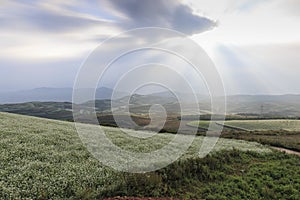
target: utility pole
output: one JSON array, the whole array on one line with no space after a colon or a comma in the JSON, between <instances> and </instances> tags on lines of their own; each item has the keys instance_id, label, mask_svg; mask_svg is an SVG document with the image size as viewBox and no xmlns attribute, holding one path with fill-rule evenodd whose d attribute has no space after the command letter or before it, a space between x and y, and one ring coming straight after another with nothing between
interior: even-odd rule
<instances>
[{"instance_id":1,"label":"utility pole","mask_svg":"<svg viewBox=\"0 0 300 200\"><path fill-rule=\"evenodd\" d=\"M264 109L264 105L262 103L260 110L260 117L263 118Z\"/></svg>"}]
</instances>

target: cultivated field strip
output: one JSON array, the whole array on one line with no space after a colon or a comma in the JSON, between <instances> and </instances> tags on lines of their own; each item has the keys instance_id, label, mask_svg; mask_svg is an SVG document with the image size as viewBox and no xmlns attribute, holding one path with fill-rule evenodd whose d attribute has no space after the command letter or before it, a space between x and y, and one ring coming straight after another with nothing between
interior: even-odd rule
<instances>
[{"instance_id":1,"label":"cultivated field strip","mask_svg":"<svg viewBox=\"0 0 300 200\"><path fill-rule=\"evenodd\" d=\"M98 193L113 186L118 183L119 173L108 167L104 166L90 154L82 143L77 133L73 123L38 118L18 115L14 114L0 113L0 161L1 165L0 172L0 199L31 199L32 197L44 199L65 199L71 196L79 196L89 190ZM102 127L107 132L107 136L117 145L122 148L129 151L148 152L166 145L175 136L171 134L159 134L155 136L144 140L139 138L130 137L122 132L117 128ZM219 139L219 140L213 151L224 149L239 149L245 151L249 150L259 152L271 152L269 148L257 143L228 139ZM182 158L193 157L198 156L200 146L203 141L203 137L196 137L191 147ZM84 124L83 126L93 129L93 125ZM139 134L149 134L149 132L139 132ZM133 134L136 132L131 130Z\"/></svg>"}]
</instances>

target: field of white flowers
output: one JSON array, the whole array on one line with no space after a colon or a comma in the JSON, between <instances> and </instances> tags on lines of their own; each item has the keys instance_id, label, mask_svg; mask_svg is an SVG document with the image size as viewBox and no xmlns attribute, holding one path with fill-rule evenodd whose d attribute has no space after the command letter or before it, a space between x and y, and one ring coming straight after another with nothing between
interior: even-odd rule
<instances>
[{"instance_id":1,"label":"field of white flowers","mask_svg":"<svg viewBox=\"0 0 300 200\"><path fill-rule=\"evenodd\" d=\"M90 154L82 143L77 133L73 123L38 118L4 113L0 113L0 199L75 199L73 198L81 199L96 195L109 188L114 187L120 178L120 174L108 167L104 166ZM107 136L117 145L122 148L132 151L143 152L148 152L163 147L175 136L171 134L159 134L151 138L143 139L130 137L121 132L118 128L113 128L105 127L104 129L108 132ZM214 151L222 149L230 149L234 148L242 150L250 150L262 152L270 152L269 148L254 142L250 142L226 139L219 139ZM185 156L197 156L203 137L196 137L191 147L188 151ZM147 132L139 132L139 134L150 134ZM95 125L83 125L92 127ZM136 132L132 130L132 135Z\"/></svg>"}]
</instances>

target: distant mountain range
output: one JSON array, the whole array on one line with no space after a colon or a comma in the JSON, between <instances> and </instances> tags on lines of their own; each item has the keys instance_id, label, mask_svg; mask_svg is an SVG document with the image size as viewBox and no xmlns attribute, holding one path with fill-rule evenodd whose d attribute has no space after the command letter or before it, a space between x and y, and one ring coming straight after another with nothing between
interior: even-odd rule
<instances>
[{"instance_id":1,"label":"distant mountain range","mask_svg":"<svg viewBox=\"0 0 300 200\"><path fill-rule=\"evenodd\" d=\"M227 113L234 114L242 113L265 114L276 116L300 116L300 95L233 95L231 96L227 96ZM134 112L148 112L149 107L154 104L163 104L167 110L177 111L179 107L179 103L175 96L170 92L162 92L145 95L135 94L130 96L128 93L120 91L114 91L110 88L103 87L96 89L96 106L100 112L101 111L109 110L111 100L113 101L115 106L122 108L129 102ZM17 92L4 93L0 94L0 104L6 104L30 102L72 102L72 95L73 91L72 88L38 88L36 89ZM209 113L210 107L210 97L202 95L197 95L201 110ZM184 99L184 103L188 104L193 97L191 94L179 93L178 95ZM83 101L81 105L92 105L90 101ZM23 107L20 105L9 106L11 110L14 107ZM82 89L86 92L91 92L92 89ZM2 106L2 111L5 111L7 106ZM56 103L54 107L60 106L62 106ZM111 98L113 93L114 92L114 99Z\"/></svg>"},{"instance_id":2,"label":"distant mountain range","mask_svg":"<svg viewBox=\"0 0 300 200\"><path fill-rule=\"evenodd\" d=\"M73 89L71 88L50 88L44 87L42 88L38 88L30 90L25 90L16 92L12 92L0 93L0 104L15 103L20 103L37 101L46 102L72 102L72 97ZM100 100L103 99L111 99L113 91L112 89L104 87L101 87L96 90L95 98ZM117 98L121 98L127 96L128 94L124 92L120 92L116 91L115 92L114 96ZM85 92L89 92L94 89L81 89L87 91Z\"/></svg>"},{"instance_id":3,"label":"distant mountain range","mask_svg":"<svg viewBox=\"0 0 300 200\"><path fill-rule=\"evenodd\" d=\"M252 113L265 114L283 116L300 116L300 95L292 95L289 94L285 95L236 95L227 97L227 113Z\"/></svg>"},{"instance_id":4,"label":"distant mountain range","mask_svg":"<svg viewBox=\"0 0 300 200\"><path fill-rule=\"evenodd\" d=\"M19 103L32 102L36 101L45 102L72 102L72 98L73 90L72 88L55 88L44 87L40 88L36 88L31 90L26 90L11 92L0 93L0 104ZM114 100L115 99L124 98L124 100L128 99L129 94L125 92L119 91L115 91L113 89L105 87L101 87L96 90L95 99L98 100L108 99L112 99L112 95L114 91ZM170 91L161 92L145 95L134 94L141 101L149 100L147 96L157 97L150 100L157 99L153 101L160 102L171 102L176 100L176 97ZM176 92L176 94L188 101L194 98L193 94L189 94ZM80 89L80 91L83 95L89 93L94 92L94 89L87 88L85 89ZM202 95L197 95L198 99L203 99L206 97ZM133 95L130 100L134 101L135 97Z\"/></svg>"}]
</instances>

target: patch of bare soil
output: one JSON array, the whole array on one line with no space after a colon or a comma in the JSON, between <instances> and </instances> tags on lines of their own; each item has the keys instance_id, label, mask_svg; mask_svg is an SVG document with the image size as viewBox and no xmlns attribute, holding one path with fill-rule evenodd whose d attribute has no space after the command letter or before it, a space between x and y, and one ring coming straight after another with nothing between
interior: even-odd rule
<instances>
[{"instance_id":1,"label":"patch of bare soil","mask_svg":"<svg viewBox=\"0 0 300 200\"><path fill-rule=\"evenodd\" d=\"M175 198L170 198L164 197L160 198L144 197L110 197L112 198L107 198L103 200L180 200Z\"/></svg>"},{"instance_id":2,"label":"patch of bare soil","mask_svg":"<svg viewBox=\"0 0 300 200\"><path fill-rule=\"evenodd\" d=\"M300 152L295 151L283 148L279 147L271 147L274 149L279 151L284 152L288 154L291 154L295 155L300 156Z\"/></svg>"}]
</instances>

